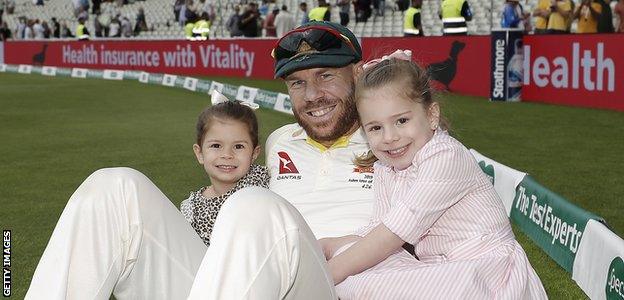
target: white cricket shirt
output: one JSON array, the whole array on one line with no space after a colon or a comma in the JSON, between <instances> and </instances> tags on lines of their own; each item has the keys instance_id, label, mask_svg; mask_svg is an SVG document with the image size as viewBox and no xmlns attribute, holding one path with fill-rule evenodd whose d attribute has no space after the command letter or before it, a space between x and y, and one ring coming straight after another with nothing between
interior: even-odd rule
<instances>
[{"instance_id":1,"label":"white cricket shirt","mask_svg":"<svg viewBox=\"0 0 624 300\"><path fill-rule=\"evenodd\" d=\"M351 137L339 139L329 150L310 139L299 124L291 124L282 127L273 132L266 142L266 161L270 175L270 189L285 198L299 210L317 238L334 237L352 234L359 228L368 224L372 212L374 200L373 185L373 169L357 167L353 162L355 157L368 152L369 147L363 131L359 129Z\"/></svg>"}]
</instances>

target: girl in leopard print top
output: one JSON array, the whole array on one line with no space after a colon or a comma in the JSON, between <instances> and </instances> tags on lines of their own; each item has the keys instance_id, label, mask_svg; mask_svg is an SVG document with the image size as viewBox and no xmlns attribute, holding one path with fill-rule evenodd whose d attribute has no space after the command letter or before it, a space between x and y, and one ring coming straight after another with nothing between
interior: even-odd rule
<instances>
[{"instance_id":1,"label":"girl in leopard print top","mask_svg":"<svg viewBox=\"0 0 624 300\"><path fill-rule=\"evenodd\" d=\"M211 186L203 187L195 192L191 192L190 197L181 203L181 211L185 217L202 239L206 245L210 245L210 238L217 215L223 204L231 194L247 186L260 186L268 188L269 176L266 166L251 165L260 153L260 147L258 143L258 126L257 119L252 109L237 102L229 101L206 108L200 115L197 124L197 143L193 145L193 150L198 161L203 167L210 179Z\"/></svg>"}]
</instances>

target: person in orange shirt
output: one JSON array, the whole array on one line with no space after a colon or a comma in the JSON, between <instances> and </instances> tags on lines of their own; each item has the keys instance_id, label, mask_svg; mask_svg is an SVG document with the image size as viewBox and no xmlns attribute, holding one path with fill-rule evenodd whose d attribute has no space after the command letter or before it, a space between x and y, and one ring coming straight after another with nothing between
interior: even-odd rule
<instances>
[{"instance_id":1,"label":"person in orange shirt","mask_svg":"<svg viewBox=\"0 0 624 300\"><path fill-rule=\"evenodd\" d=\"M550 7L551 3L550 0L539 0L537 6L533 12L532 11L532 16L535 17L535 21L534 34L543 34L547 33L548 19L550 15Z\"/></svg>"},{"instance_id":2,"label":"person in orange shirt","mask_svg":"<svg viewBox=\"0 0 624 300\"><path fill-rule=\"evenodd\" d=\"M574 19L578 19L577 33L598 33L598 20L602 12L602 6L598 3L593 0L583 0L580 6L576 10L574 14Z\"/></svg>"}]
</instances>

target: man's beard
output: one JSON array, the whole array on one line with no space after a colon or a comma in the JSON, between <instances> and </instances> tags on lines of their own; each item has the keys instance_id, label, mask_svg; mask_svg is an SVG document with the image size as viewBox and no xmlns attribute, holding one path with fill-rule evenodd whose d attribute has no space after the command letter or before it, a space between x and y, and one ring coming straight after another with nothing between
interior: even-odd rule
<instances>
[{"instance_id":1,"label":"man's beard","mask_svg":"<svg viewBox=\"0 0 624 300\"><path fill-rule=\"evenodd\" d=\"M350 94L342 101L334 103L323 98L317 101L310 103L298 111L293 108L296 121L303 127L309 137L319 142L327 142L334 141L348 133L358 122L358 115L354 99L353 87ZM302 114L307 114L304 112L320 107L326 106L336 104L337 107L333 109L338 109L338 106L342 106L343 110L340 114L336 116L329 121L319 124L318 127L324 127L337 120L335 127L325 134L315 128L316 127L299 116Z\"/></svg>"}]
</instances>

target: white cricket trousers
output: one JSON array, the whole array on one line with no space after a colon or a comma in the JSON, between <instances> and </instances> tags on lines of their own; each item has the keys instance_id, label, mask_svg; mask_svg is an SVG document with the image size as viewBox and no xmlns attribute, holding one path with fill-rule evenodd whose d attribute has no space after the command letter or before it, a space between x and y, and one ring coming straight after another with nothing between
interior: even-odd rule
<instances>
[{"instance_id":1,"label":"white cricket trousers","mask_svg":"<svg viewBox=\"0 0 624 300\"><path fill-rule=\"evenodd\" d=\"M86 179L71 197L58 222L34 274L25 299L108 299L112 293L118 299L283 299L336 299L333 283L319 245L306 223L295 208L277 194L262 188L246 188L232 195L223 206L216 222L208 249L174 205L150 180L138 171L126 167L97 170Z\"/></svg>"}]
</instances>

